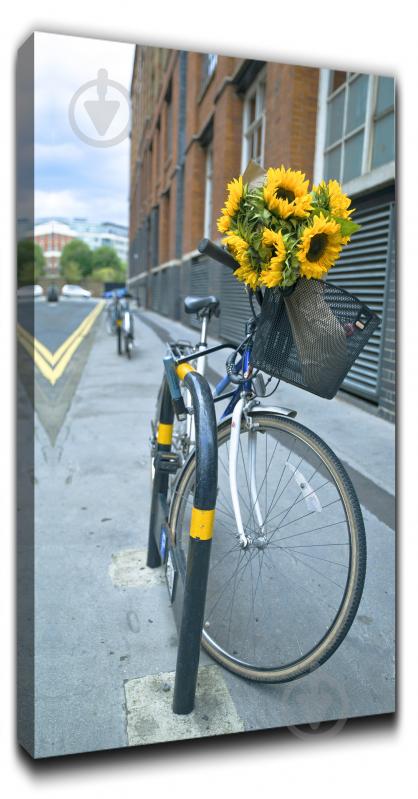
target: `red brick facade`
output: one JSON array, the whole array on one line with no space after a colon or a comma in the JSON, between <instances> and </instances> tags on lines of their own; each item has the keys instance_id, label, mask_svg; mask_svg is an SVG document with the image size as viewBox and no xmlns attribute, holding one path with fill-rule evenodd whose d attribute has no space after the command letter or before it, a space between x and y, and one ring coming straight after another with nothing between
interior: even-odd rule
<instances>
[{"instance_id":1,"label":"red brick facade","mask_svg":"<svg viewBox=\"0 0 418 799\"><path fill-rule=\"evenodd\" d=\"M219 55L213 73L201 83L206 54L187 52L186 79L182 85L179 51L157 48L137 47L131 91L132 100L130 240L132 245L140 229L148 229L147 253L142 271L149 270L195 250L203 234L205 198L205 162L208 130L213 150L211 238L218 238L216 221L224 201L227 182L240 174L242 165L243 109L247 87L239 78L247 68L266 69L264 163L266 167L284 165L303 170L312 179L315 141L318 76L318 69L249 61ZM150 242L152 209L158 217L158 251L154 240L152 256ZM179 208L179 163L183 157L183 202ZM181 112L181 91L185 92L185 114ZM137 270L134 262L130 272L133 279ZM183 135L183 153L179 153L179 142ZM177 250L181 227L181 253Z\"/></svg>"}]
</instances>

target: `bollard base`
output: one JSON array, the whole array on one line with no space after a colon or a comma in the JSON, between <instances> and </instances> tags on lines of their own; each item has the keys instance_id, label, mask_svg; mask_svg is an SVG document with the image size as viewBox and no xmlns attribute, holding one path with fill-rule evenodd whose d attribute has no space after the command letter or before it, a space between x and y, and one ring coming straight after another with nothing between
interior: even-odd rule
<instances>
[{"instance_id":1,"label":"bollard base","mask_svg":"<svg viewBox=\"0 0 418 799\"><path fill-rule=\"evenodd\" d=\"M163 673L130 680L125 683L128 744L131 746L244 732L244 724L238 715L219 666L210 664L199 667L195 709L189 715L174 715L171 707L174 683L174 672Z\"/></svg>"}]
</instances>

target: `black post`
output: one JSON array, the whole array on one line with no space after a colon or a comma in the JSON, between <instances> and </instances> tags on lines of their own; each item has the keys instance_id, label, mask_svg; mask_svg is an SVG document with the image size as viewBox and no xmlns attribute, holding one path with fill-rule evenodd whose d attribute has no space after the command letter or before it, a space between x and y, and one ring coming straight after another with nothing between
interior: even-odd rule
<instances>
[{"instance_id":1,"label":"black post","mask_svg":"<svg viewBox=\"0 0 418 799\"><path fill-rule=\"evenodd\" d=\"M150 517L147 556L147 566L153 568L157 567L161 565L161 559L159 549L159 537L161 529L161 508L167 496L169 475L167 472L163 472L156 467L153 484ZM164 377L162 388L161 398L158 416L157 445L157 452L169 452L171 448L172 435L174 416L172 402L166 378Z\"/></svg>"},{"instance_id":2,"label":"black post","mask_svg":"<svg viewBox=\"0 0 418 799\"><path fill-rule=\"evenodd\" d=\"M213 524L215 511L217 488L217 431L214 404L210 388L205 378L185 364L178 367L178 372L190 392L194 411L196 434L196 475L194 501L191 520L182 616L180 629L173 702L173 711L177 714L188 714L193 710L194 706L206 595Z\"/></svg>"}]
</instances>

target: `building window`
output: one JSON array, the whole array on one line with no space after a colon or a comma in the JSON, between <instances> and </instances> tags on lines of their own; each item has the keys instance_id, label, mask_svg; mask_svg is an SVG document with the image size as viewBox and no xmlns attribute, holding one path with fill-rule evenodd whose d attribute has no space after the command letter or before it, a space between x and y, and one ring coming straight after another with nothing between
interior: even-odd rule
<instances>
[{"instance_id":1,"label":"building window","mask_svg":"<svg viewBox=\"0 0 418 799\"><path fill-rule=\"evenodd\" d=\"M395 140L394 93L394 79L364 74L335 71L324 71L323 78L326 91L322 93L326 100L322 102L322 133L323 137L322 150L323 154L322 175L325 180L336 179L345 184L382 166L394 161Z\"/></svg>"},{"instance_id":2,"label":"building window","mask_svg":"<svg viewBox=\"0 0 418 799\"><path fill-rule=\"evenodd\" d=\"M244 170L250 160L253 160L260 164L263 164L264 152L265 120L265 72L263 71L257 78L247 92L244 103L243 116L243 130L242 169Z\"/></svg>"},{"instance_id":3,"label":"building window","mask_svg":"<svg viewBox=\"0 0 418 799\"><path fill-rule=\"evenodd\" d=\"M209 238L211 237L212 218L213 210L213 147L211 142L206 148L205 169L205 192L204 215L204 228L203 233L204 237Z\"/></svg>"},{"instance_id":4,"label":"building window","mask_svg":"<svg viewBox=\"0 0 418 799\"><path fill-rule=\"evenodd\" d=\"M208 53L202 55L201 64L201 91L205 88L214 72L216 68L218 56L214 53Z\"/></svg>"}]
</instances>

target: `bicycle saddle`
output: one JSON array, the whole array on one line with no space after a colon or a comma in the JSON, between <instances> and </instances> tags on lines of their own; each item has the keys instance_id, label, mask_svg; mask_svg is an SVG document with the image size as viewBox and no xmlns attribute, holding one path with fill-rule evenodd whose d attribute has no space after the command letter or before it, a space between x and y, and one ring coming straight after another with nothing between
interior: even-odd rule
<instances>
[{"instance_id":1,"label":"bicycle saddle","mask_svg":"<svg viewBox=\"0 0 418 799\"><path fill-rule=\"evenodd\" d=\"M189 296L184 299L184 306L185 312L189 314L201 311L206 311L212 313L216 312L219 307L219 299L212 295L203 297L197 296Z\"/></svg>"}]
</instances>

